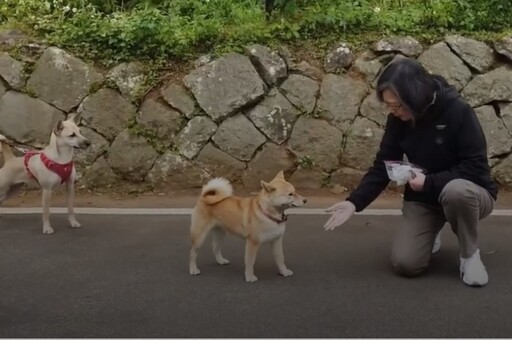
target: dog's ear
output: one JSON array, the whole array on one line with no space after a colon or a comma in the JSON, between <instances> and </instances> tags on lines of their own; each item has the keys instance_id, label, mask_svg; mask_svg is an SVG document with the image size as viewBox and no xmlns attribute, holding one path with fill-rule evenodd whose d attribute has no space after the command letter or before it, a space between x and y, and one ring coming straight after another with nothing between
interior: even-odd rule
<instances>
[{"instance_id":1,"label":"dog's ear","mask_svg":"<svg viewBox=\"0 0 512 340\"><path fill-rule=\"evenodd\" d=\"M276 179L280 179L284 180L285 179L283 171L281 170L275 177Z\"/></svg>"},{"instance_id":2,"label":"dog's ear","mask_svg":"<svg viewBox=\"0 0 512 340\"><path fill-rule=\"evenodd\" d=\"M260 181L261 187L268 193L270 193L276 190L276 188L272 185L271 184L264 181Z\"/></svg>"},{"instance_id":3,"label":"dog's ear","mask_svg":"<svg viewBox=\"0 0 512 340\"><path fill-rule=\"evenodd\" d=\"M53 132L57 135L61 135L60 134L62 131L64 127L64 124L62 120L59 120L55 127Z\"/></svg>"},{"instance_id":4,"label":"dog's ear","mask_svg":"<svg viewBox=\"0 0 512 340\"><path fill-rule=\"evenodd\" d=\"M70 121L78 125L78 124L80 120L80 114L76 113L69 113L66 120L69 121Z\"/></svg>"}]
</instances>

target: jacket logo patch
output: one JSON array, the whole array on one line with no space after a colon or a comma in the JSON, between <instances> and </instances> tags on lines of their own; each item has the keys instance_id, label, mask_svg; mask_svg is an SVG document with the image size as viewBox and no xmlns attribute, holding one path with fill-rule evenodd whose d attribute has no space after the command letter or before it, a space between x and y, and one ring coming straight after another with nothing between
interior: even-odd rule
<instances>
[{"instance_id":1,"label":"jacket logo patch","mask_svg":"<svg viewBox=\"0 0 512 340\"><path fill-rule=\"evenodd\" d=\"M439 130L444 130L446 127L446 125L436 125L436 129Z\"/></svg>"}]
</instances>

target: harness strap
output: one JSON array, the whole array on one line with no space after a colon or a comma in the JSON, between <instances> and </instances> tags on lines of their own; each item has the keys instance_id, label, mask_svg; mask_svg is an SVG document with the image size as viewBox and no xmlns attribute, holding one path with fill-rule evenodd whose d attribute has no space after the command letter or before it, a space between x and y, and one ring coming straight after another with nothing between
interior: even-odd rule
<instances>
[{"instance_id":1,"label":"harness strap","mask_svg":"<svg viewBox=\"0 0 512 340\"><path fill-rule=\"evenodd\" d=\"M26 170L30 177L34 179L39 185L39 182L32 172L30 170L28 165L29 159L41 152L37 151L29 150L30 151L26 151L24 155L24 165Z\"/></svg>"},{"instance_id":2,"label":"harness strap","mask_svg":"<svg viewBox=\"0 0 512 340\"><path fill-rule=\"evenodd\" d=\"M288 216L283 212L282 215L281 219L279 219L273 216L264 210L258 202L258 206L261 212L268 218L274 222L278 224L281 224L287 221Z\"/></svg>"},{"instance_id":3,"label":"harness strap","mask_svg":"<svg viewBox=\"0 0 512 340\"><path fill-rule=\"evenodd\" d=\"M71 175L73 168L73 161L63 164L57 163L54 161L50 159L43 153L41 153L41 159L43 163L46 167L48 169L55 173L61 177L61 184L66 182L69 178Z\"/></svg>"},{"instance_id":4,"label":"harness strap","mask_svg":"<svg viewBox=\"0 0 512 340\"><path fill-rule=\"evenodd\" d=\"M73 161L63 164L58 163L50 159L46 156L44 152L34 151L27 151L24 156L24 162L25 168L31 178L35 179L39 184L39 182L32 172L30 170L28 164L30 158L37 154L41 154L40 155L41 160L47 169L57 174L61 179L61 184L65 183L70 177L74 166Z\"/></svg>"}]
</instances>

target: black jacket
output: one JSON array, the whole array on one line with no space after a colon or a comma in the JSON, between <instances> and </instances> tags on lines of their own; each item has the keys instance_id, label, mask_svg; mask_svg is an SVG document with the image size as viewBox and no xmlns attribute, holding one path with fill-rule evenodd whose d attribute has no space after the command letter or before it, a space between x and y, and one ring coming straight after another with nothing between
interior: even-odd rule
<instances>
[{"instance_id":1,"label":"black jacket","mask_svg":"<svg viewBox=\"0 0 512 340\"><path fill-rule=\"evenodd\" d=\"M491 178L487 155L487 142L479 121L474 110L459 95L455 88L442 80L437 80L436 100L427 112L414 123L405 122L389 114L386 123L385 132L373 165L362 179L361 183L350 195L347 199L355 205L357 212L361 211L376 199L389 183L389 179L385 168L384 160L403 160L403 154L407 156L409 162L416 164L426 170L426 177L424 187L421 192L415 192L406 184L404 194L404 200L421 202L439 207L438 197L445 185L452 180L460 178L469 180L485 188L496 201L498 191L497 185Z\"/></svg>"}]
</instances>

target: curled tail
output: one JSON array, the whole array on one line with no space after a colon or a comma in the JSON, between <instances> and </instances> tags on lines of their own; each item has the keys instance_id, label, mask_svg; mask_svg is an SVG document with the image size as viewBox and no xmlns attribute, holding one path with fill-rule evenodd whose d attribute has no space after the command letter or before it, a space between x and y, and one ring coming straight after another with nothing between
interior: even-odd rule
<instances>
[{"instance_id":1,"label":"curled tail","mask_svg":"<svg viewBox=\"0 0 512 340\"><path fill-rule=\"evenodd\" d=\"M209 181L202 189L200 200L206 204L211 205L215 204L233 195L233 189L231 185L227 179L218 177L220 178L215 178Z\"/></svg>"},{"instance_id":2,"label":"curled tail","mask_svg":"<svg viewBox=\"0 0 512 340\"><path fill-rule=\"evenodd\" d=\"M13 154L11 149L9 145L7 144L8 140L6 137L0 134L0 148L1 148L4 160L4 164L7 160L14 158L15 158L14 154Z\"/></svg>"}]
</instances>

